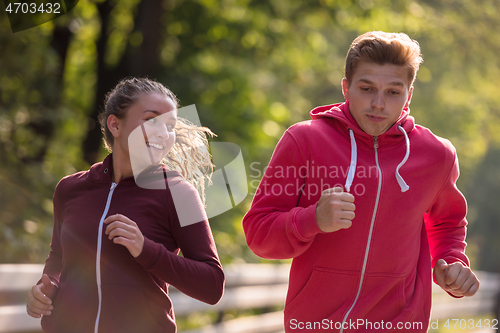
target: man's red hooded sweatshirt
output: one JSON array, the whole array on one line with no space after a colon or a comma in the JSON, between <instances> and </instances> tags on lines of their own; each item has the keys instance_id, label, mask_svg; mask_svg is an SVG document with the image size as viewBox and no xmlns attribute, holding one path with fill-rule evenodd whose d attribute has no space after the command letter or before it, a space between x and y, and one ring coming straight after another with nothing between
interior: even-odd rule
<instances>
[{"instance_id":1,"label":"man's red hooded sweatshirt","mask_svg":"<svg viewBox=\"0 0 500 333\"><path fill-rule=\"evenodd\" d=\"M455 149L449 141L436 136L427 129L415 124L407 109L403 110L401 117L388 131L376 137L363 132L352 117L347 103L319 107L311 111L312 120L296 124L286 131L277 146L243 223L249 247L259 256L270 259L293 258L285 309L285 332L316 331L396 331L427 332L431 307L431 269L440 258L450 263L459 261L468 267L469 262L465 254L466 217L466 201L456 186L459 170ZM322 233L316 222L315 208L323 190L340 185L355 196L355 217L350 228L330 233Z\"/></svg>"}]
</instances>

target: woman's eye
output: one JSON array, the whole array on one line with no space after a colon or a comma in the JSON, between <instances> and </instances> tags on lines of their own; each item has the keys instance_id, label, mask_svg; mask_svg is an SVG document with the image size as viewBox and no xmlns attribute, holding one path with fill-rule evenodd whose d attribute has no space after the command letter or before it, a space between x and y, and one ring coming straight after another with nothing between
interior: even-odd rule
<instances>
[{"instance_id":1,"label":"woman's eye","mask_svg":"<svg viewBox=\"0 0 500 333\"><path fill-rule=\"evenodd\" d=\"M153 124L157 123L156 122L156 118L150 118L145 121L147 121Z\"/></svg>"},{"instance_id":2,"label":"woman's eye","mask_svg":"<svg viewBox=\"0 0 500 333\"><path fill-rule=\"evenodd\" d=\"M167 130L171 132L173 132L175 127L175 125L167 125Z\"/></svg>"}]
</instances>

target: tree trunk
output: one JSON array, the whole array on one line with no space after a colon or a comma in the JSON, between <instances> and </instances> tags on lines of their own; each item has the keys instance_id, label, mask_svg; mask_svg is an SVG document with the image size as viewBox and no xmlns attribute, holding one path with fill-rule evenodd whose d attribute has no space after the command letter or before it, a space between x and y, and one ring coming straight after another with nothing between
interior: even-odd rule
<instances>
[{"instance_id":1,"label":"tree trunk","mask_svg":"<svg viewBox=\"0 0 500 333\"><path fill-rule=\"evenodd\" d=\"M161 0L155 0L141 1L138 7L137 15L134 21L134 32L141 32L143 39L142 44L137 47L132 46L128 42L123 56L118 65L114 68L108 68L104 61L104 56L106 52L108 41L107 31L108 31L110 16L113 6L109 0L98 5L98 9L101 17L102 26L101 35L97 43L97 81L95 98L93 107L89 119L89 130L86 138L83 143L83 153L85 161L92 165L97 161L102 138L100 127L97 119L100 111L104 108L104 100L107 93L123 78L129 76L141 77L146 76L154 79L159 63L160 46L162 34L162 25L161 18L164 12Z\"/></svg>"}]
</instances>

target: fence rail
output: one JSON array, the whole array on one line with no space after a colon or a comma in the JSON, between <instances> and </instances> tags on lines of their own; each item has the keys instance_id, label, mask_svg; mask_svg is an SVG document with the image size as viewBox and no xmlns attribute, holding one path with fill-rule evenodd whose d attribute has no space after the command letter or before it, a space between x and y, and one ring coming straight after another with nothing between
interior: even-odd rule
<instances>
[{"instance_id":1,"label":"fence rail","mask_svg":"<svg viewBox=\"0 0 500 333\"><path fill-rule=\"evenodd\" d=\"M283 306L286 294L289 270L289 265L255 264L236 264L225 266L224 270L226 275L226 288L224 296L217 305L212 306L193 299L179 292L171 287L170 294L177 316L187 315L194 312L203 312L213 310L222 312L227 310L278 307ZM33 264L0 264L0 333L34 333L41 332L39 319L34 319L26 314L25 305L26 294L31 286L40 279L43 265ZM497 298L500 288L500 274L483 272L476 272L481 282L481 288L475 296L461 299L456 299L449 296L437 286L433 285L433 302L432 319L471 317L477 315L492 313L497 303ZM254 316L234 319L194 330L185 331L181 333L272 333L283 332L283 311L277 311Z\"/></svg>"}]
</instances>

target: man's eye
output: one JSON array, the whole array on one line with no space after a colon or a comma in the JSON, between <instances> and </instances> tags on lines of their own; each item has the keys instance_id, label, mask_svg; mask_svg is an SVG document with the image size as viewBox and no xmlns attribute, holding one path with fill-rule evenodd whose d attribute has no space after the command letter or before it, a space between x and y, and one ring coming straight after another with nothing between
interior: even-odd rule
<instances>
[{"instance_id":1,"label":"man's eye","mask_svg":"<svg viewBox=\"0 0 500 333\"><path fill-rule=\"evenodd\" d=\"M150 118L145 121L147 121L153 124L156 124L157 121L156 118Z\"/></svg>"},{"instance_id":2,"label":"man's eye","mask_svg":"<svg viewBox=\"0 0 500 333\"><path fill-rule=\"evenodd\" d=\"M368 91L371 89L368 87L361 87L360 89L363 91Z\"/></svg>"},{"instance_id":3,"label":"man's eye","mask_svg":"<svg viewBox=\"0 0 500 333\"><path fill-rule=\"evenodd\" d=\"M398 95L400 93L397 91L390 91L390 94L394 95Z\"/></svg>"}]
</instances>

